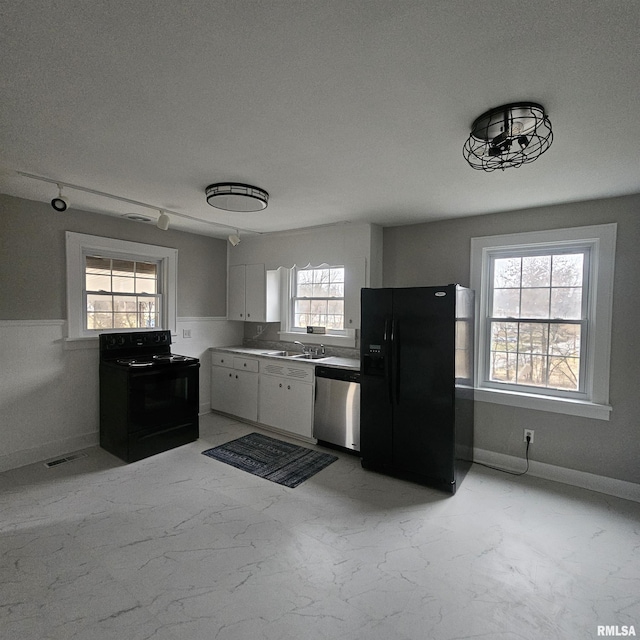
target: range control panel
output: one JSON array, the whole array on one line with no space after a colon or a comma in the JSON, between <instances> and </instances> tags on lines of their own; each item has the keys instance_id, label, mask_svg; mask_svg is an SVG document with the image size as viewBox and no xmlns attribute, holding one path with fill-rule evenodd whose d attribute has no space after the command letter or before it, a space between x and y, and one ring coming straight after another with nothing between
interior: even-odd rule
<instances>
[{"instance_id":1,"label":"range control panel","mask_svg":"<svg viewBox=\"0 0 640 640\"><path fill-rule=\"evenodd\" d=\"M145 347L150 347L167 346L171 344L171 334L169 330L163 330L159 331L137 332L118 333L100 334L100 351L109 351Z\"/></svg>"}]
</instances>

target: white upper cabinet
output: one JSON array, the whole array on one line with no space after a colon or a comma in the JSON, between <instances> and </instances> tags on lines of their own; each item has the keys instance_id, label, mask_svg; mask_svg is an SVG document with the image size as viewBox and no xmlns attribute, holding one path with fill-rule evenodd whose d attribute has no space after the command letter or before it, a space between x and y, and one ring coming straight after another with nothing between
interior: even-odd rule
<instances>
[{"instance_id":1,"label":"white upper cabinet","mask_svg":"<svg viewBox=\"0 0 640 640\"><path fill-rule=\"evenodd\" d=\"M345 272L344 329L359 329L361 317L360 309L361 301L361 289L366 287L366 259L363 257L349 258L344 261Z\"/></svg>"},{"instance_id":2,"label":"white upper cabinet","mask_svg":"<svg viewBox=\"0 0 640 640\"><path fill-rule=\"evenodd\" d=\"M227 315L229 320L245 320L246 311L245 296L245 273L246 269L245 265L229 266L228 281L228 311Z\"/></svg>"},{"instance_id":3,"label":"white upper cabinet","mask_svg":"<svg viewBox=\"0 0 640 640\"><path fill-rule=\"evenodd\" d=\"M280 320L279 305L279 287L280 277L277 271L266 270L264 264L252 264L248 265L229 265L228 288L228 319L255 322L276 322Z\"/></svg>"}]
</instances>

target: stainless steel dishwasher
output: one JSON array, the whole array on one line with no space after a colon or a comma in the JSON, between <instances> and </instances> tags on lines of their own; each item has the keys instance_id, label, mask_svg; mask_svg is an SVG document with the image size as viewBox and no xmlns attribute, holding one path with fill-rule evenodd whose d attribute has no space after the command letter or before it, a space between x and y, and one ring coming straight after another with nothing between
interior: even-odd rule
<instances>
[{"instance_id":1,"label":"stainless steel dishwasher","mask_svg":"<svg viewBox=\"0 0 640 640\"><path fill-rule=\"evenodd\" d=\"M315 372L316 382L316 394L314 412L314 423L313 436L321 443L333 445L346 450L360 452L360 372L356 371L323 366L316 366Z\"/></svg>"}]
</instances>

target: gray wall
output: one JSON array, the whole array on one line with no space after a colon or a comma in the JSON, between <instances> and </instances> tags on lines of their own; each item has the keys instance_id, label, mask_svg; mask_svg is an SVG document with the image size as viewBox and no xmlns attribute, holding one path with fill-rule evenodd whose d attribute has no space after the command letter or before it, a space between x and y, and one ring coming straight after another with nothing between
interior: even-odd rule
<instances>
[{"instance_id":1,"label":"gray wall","mask_svg":"<svg viewBox=\"0 0 640 640\"><path fill-rule=\"evenodd\" d=\"M472 237L609 223L618 223L614 289L610 397L613 408L610 422L478 402L476 406L475 447L514 456L523 455L522 429L535 428L535 442L530 451L532 460L640 484L640 392L639 387L640 331L637 327L640 316L640 297L637 292L640 282L640 195L630 196L473 217L402 227L385 228L384 235L383 286L422 286L452 283L469 284L470 241Z\"/></svg>"},{"instance_id":2,"label":"gray wall","mask_svg":"<svg viewBox=\"0 0 640 640\"><path fill-rule=\"evenodd\" d=\"M63 213L56 213L48 204L0 195L0 320L66 319L66 285L65 230L169 247L178 248L178 315L182 317L213 317L226 315L226 241L177 231L161 231L152 224L142 224L119 218L70 209Z\"/></svg>"}]
</instances>

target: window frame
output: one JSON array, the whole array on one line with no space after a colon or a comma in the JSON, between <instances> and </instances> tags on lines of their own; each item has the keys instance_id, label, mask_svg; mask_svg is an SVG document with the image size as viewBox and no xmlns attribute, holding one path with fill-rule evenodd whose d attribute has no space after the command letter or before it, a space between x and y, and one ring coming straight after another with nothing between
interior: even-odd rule
<instances>
[{"instance_id":1,"label":"window frame","mask_svg":"<svg viewBox=\"0 0 640 640\"><path fill-rule=\"evenodd\" d=\"M507 405L608 420L611 409L609 405L609 383L612 305L616 231L618 225L614 224L471 238L471 287L476 290L476 396L477 400ZM581 350L584 358L584 389L580 392L558 392L550 389L528 388L508 383L496 383L489 380L489 316L492 286L491 258L497 255L522 255L527 253L554 252L584 248L589 250L589 262L586 273L588 298L582 305L586 312L587 333L584 346Z\"/></svg>"},{"instance_id":2,"label":"window frame","mask_svg":"<svg viewBox=\"0 0 640 640\"><path fill-rule=\"evenodd\" d=\"M137 288L139 280L147 280L147 278L138 278L136 265L147 264L155 266L155 274L153 278L155 293L131 291L117 291L113 290L114 267L113 263L118 259L106 255L94 256L94 252L84 251L83 257L85 276L85 284L83 288L84 330L88 331L96 331L96 329L89 329L89 298L95 296L99 297L106 296L113 298L117 297L126 299L135 300L139 304L139 298L153 299L155 308L154 314L159 322L162 315L162 302L163 294L161 260L148 260L142 261L138 258L124 260L124 262L133 264L134 268L133 275L124 277L133 280L134 289ZM86 270L90 268L88 264L89 258L96 258L110 261L109 272L110 290L97 289L88 289L87 284L88 275ZM145 330L144 325L130 328L121 327L113 328L105 328L98 330L102 332L113 330L133 330L137 331ZM145 327L151 330L158 328L157 321L153 326ZM135 313L137 321L139 319L140 312L138 308ZM110 314L118 313L112 309ZM99 311L95 313L105 313Z\"/></svg>"},{"instance_id":3,"label":"window frame","mask_svg":"<svg viewBox=\"0 0 640 640\"><path fill-rule=\"evenodd\" d=\"M479 377L487 387L525 393L533 393L563 398L572 398L582 400L589 400L586 390L590 388L589 379L592 373L588 366L587 347L591 320L588 307L590 296L591 257L592 249L591 245L573 245L569 246L537 248L528 250L523 248L493 249L487 252L488 268L487 297L486 302L487 314L483 319L485 324L483 338L485 347L481 363L482 371ZM579 389L570 390L494 380L490 379L490 371L491 349L486 347L492 343L492 326L493 322L535 324L549 326L553 324L572 324L581 326ZM577 319L515 317L490 316L489 312L493 307L495 292L493 285L495 273L495 259L518 257L533 257L550 254L555 255L580 254L584 256L582 283L581 317ZM513 287L520 292L527 287Z\"/></svg>"},{"instance_id":4,"label":"window frame","mask_svg":"<svg viewBox=\"0 0 640 640\"><path fill-rule=\"evenodd\" d=\"M289 297L288 314L288 322L289 330L293 333L302 333L307 335L306 328L295 326L295 304L297 300L341 300L343 304L343 329L328 329L325 335L342 336L346 336L345 323L345 291L346 269L344 265L331 265L323 264L318 266L299 267L295 266L291 269L291 293ZM342 297L304 297L302 298L297 296L298 277L299 271L322 270L330 270L332 269L342 269L343 277L343 293Z\"/></svg>"},{"instance_id":5,"label":"window frame","mask_svg":"<svg viewBox=\"0 0 640 640\"><path fill-rule=\"evenodd\" d=\"M295 282L293 274L295 266L282 269L281 291L280 295L281 315L279 338L285 341L293 341L298 340L309 345L320 345L353 348L357 347L355 328L348 328L341 332L334 332L323 334L308 334L304 330L292 328L293 306L292 302ZM345 273L345 314L348 314L348 300L352 298L351 288L353 284L350 263L344 263ZM317 265L307 263L307 267L327 267L328 263L324 262ZM358 293L361 286L366 286L364 281L358 284Z\"/></svg>"},{"instance_id":6,"label":"window frame","mask_svg":"<svg viewBox=\"0 0 640 640\"><path fill-rule=\"evenodd\" d=\"M177 249L73 232L66 232L67 292L67 340L79 340L95 338L101 333L113 333L167 329L176 336L177 324ZM161 304L159 326L151 328L88 330L86 323L85 259L87 255L99 255L111 258L159 263L158 281Z\"/></svg>"}]
</instances>

